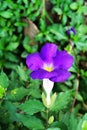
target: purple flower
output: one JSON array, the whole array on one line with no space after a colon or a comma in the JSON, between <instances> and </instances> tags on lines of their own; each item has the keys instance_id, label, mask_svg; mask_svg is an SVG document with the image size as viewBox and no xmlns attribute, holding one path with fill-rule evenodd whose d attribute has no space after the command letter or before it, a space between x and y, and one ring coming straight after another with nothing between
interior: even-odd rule
<instances>
[{"instance_id":1,"label":"purple flower","mask_svg":"<svg viewBox=\"0 0 87 130\"><path fill-rule=\"evenodd\" d=\"M71 73L67 70L72 66L74 60L72 56L65 51L63 51L57 50L57 45L50 43L46 43L42 48L40 52L41 53L36 52L32 54L29 54L26 59L26 63L29 69L32 71L30 75L33 79L48 79L54 82L62 82L66 80L70 77Z\"/></svg>"},{"instance_id":2,"label":"purple flower","mask_svg":"<svg viewBox=\"0 0 87 130\"><path fill-rule=\"evenodd\" d=\"M66 32L69 36L71 32L75 33L73 34L76 35L76 31L74 27L72 27L66 31Z\"/></svg>"},{"instance_id":3,"label":"purple flower","mask_svg":"<svg viewBox=\"0 0 87 130\"><path fill-rule=\"evenodd\" d=\"M74 27L72 27L71 30L74 34L75 35L76 35L76 31Z\"/></svg>"}]
</instances>

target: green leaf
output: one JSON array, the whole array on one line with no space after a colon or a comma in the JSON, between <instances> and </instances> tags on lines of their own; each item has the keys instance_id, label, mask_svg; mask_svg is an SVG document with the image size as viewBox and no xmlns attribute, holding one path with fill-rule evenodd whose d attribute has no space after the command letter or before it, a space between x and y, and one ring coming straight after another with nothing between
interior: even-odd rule
<instances>
[{"instance_id":1,"label":"green leaf","mask_svg":"<svg viewBox=\"0 0 87 130\"><path fill-rule=\"evenodd\" d=\"M51 127L56 128L56 127L60 129L58 130L68 130L67 127L64 122L60 121L56 121L52 123L51 126Z\"/></svg>"},{"instance_id":2,"label":"green leaf","mask_svg":"<svg viewBox=\"0 0 87 130\"><path fill-rule=\"evenodd\" d=\"M7 88L9 85L9 80L7 76L4 72L1 72L0 77L0 85L5 88Z\"/></svg>"},{"instance_id":3,"label":"green leaf","mask_svg":"<svg viewBox=\"0 0 87 130\"><path fill-rule=\"evenodd\" d=\"M20 77L21 80L26 81L28 80L28 76L26 72L22 66L18 66L17 68L17 72Z\"/></svg>"},{"instance_id":4,"label":"green leaf","mask_svg":"<svg viewBox=\"0 0 87 130\"><path fill-rule=\"evenodd\" d=\"M0 12L0 16L4 17L5 18L11 18L13 16L13 12L12 14L11 10L5 10L7 11Z\"/></svg>"},{"instance_id":5,"label":"green leaf","mask_svg":"<svg viewBox=\"0 0 87 130\"><path fill-rule=\"evenodd\" d=\"M84 0L81 0L77 1L80 6L82 6L84 4Z\"/></svg>"},{"instance_id":6,"label":"green leaf","mask_svg":"<svg viewBox=\"0 0 87 130\"><path fill-rule=\"evenodd\" d=\"M87 121L84 121L82 126L82 130L87 130Z\"/></svg>"},{"instance_id":7,"label":"green leaf","mask_svg":"<svg viewBox=\"0 0 87 130\"><path fill-rule=\"evenodd\" d=\"M70 8L69 7L70 2L68 5L68 3L64 1L65 2L63 6L63 10L65 10L63 12L65 13L69 12Z\"/></svg>"},{"instance_id":8,"label":"green leaf","mask_svg":"<svg viewBox=\"0 0 87 130\"><path fill-rule=\"evenodd\" d=\"M82 12L85 14L83 15L87 15L87 5L82 7Z\"/></svg>"},{"instance_id":9,"label":"green leaf","mask_svg":"<svg viewBox=\"0 0 87 130\"><path fill-rule=\"evenodd\" d=\"M42 32L45 32L46 28L46 23L44 19L42 18L40 18L40 28Z\"/></svg>"},{"instance_id":10,"label":"green leaf","mask_svg":"<svg viewBox=\"0 0 87 130\"><path fill-rule=\"evenodd\" d=\"M83 102L83 98L79 92L76 97L77 100Z\"/></svg>"},{"instance_id":11,"label":"green leaf","mask_svg":"<svg viewBox=\"0 0 87 130\"><path fill-rule=\"evenodd\" d=\"M13 62L5 61L4 67L8 69L16 70L17 65L14 63Z\"/></svg>"},{"instance_id":12,"label":"green leaf","mask_svg":"<svg viewBox=\"0 0 87 130\"><path fill-rule=\"evenodd\" d=\"M27 54L28 55L27 51L23 51L21 55L22 58L26 58Z\"/></svg>"},{"instance_id":13,"label":"green leaf","mask_svg":"<svg viewBox=\"0 0 87 130\"><path fill-rule=\"evenodd\" d=\"M29 44L30 39L29 36L26 36L23 41L23 46L26 51L31 52L31 46Z\"/></svg>"},{"instance_id":14,"label":"green leaf","mask_svg":"<svg viewBox=\"0 0 87 130\"><path fill-rule=\"evenodd\" d=\"M56 127L54 128L49 128L46 130L61 130L61 129Z\"/></svg>"},{"instance_id":15,"label":"green leaf","mask_svg":"<svg viewBox=\"0 0 87 130\"><path fill-rule=\"evenodd\" d=\"M14 25L18 27L19 26L21 26L26 27L27 24L22 22L16 22Z\"/></svg>"},{"instance_id":16,"label":"green leaf","mask_svg":"<svg viewBox=\"0 0 87 130\"><path fill-rule=\"evenodd\" d=\"M53 4L56 4L57 1L55 0L51 0L52 5Z\"/></svg>"},{"instance_id":17,"label":"green leaf","mask_svg":"<svg viewBox=\"0 0 87 130\"><path fill-rule=\"evenodd\" d=\"M5 47L5 38L1 38L0 41L0 50L3 50ZM0 31L1 31L1 30L0 29ZM1 35L0 34L0 36L1 36Z\"/></svg>"},{"instance_id":18,"label":"green leaf","mask_svg":"<svg viewBox=\"0 0 87 130\"><path fill-rule=\"evenodd\" d=\"M10 61L12 62L16 62L17 64L18 60L18 57L14 54L10 52L6 52L5 54L5 58Z\"/></svg>"},{"instance_id":19,"label":"green leaf","mask_svg":"<svg viewBox=\"0 0 87 130\"><path fill-rule=\"evenodd\" d=\"M10 42L8 46L7 45L6 50L12 51L16 49L19 45L19 44L18 40L17 42Z\"/></svg>"},{"instance_id":20,"label":"green leaf","mask_svg":"<svg viewBox=\"0 0 87 130\"><path fill-rule=\"evenodd\" d=\"M4 96L5 92L5 90L0 84L0 99Z\"/></svg>"},{"instance_id":21,"label":"green leaf","mask_svg":"<svg viewBox=\"0 0 87 130\"><path fill-rule=\"evenodd\" d=\"M28 5L28 0L23 0L23 2L26 4L24 5Z\"/></svg>"},{"instance_id":22,"label":"green leaf","mask_svg":"<svg viewBox=\"0 0 87 130\"><path fill-rule=\"evenodd\" d=\"M39 112L44 110L45 108L42 103L43 102L41 102L38 100L31 100L31 99L27 101L19 106L19 108L27 114L32 115L35 113Z\"/></svg>"},{"instance_id":23,"label":"green leaf","mask_svg":"<svg viewBox=\"0 0 87 130\"><path fill-rule=\"evenodd\" d=\"M63 14L62 23L65 25L67 22L67 18L66 14Z\"/></svg>"},{"instance_id":24,"label":"green leaf","mask_svg":"<svg viewBox=\"0 0 87 130\"><path fill-rule=\"evenodd\" d=\"M87 130L87 113L82 117L84 118L80 119L79 123L78 124L77 130Z\"/></svg>"},{"instance_id":25,"label":"green leaf","mask_svg":"<svg viewBox=\"0 0 87 130\"><path fill-rule=\"evenodd\" d=\"M58 40L67 40L67 38L65 34L65 31L62 25L53 24L55 25L51 26L48 28L50 32L54 34L55 38Z\"/></svg>"},{"instance_id":26,"label":"green leaf","mask_svg":"<svg viewBox=\"0 0 87 130\"><path fill-rule=\"evenodd\" d=\"M6 25L4 28L0 28L0 36L4 38L5 36L6 38L7 34L8 29Z\"/></svg>"},{"instance_id":27,"label":"green leaf","mask_svg":"<svg viewBox=\"0 0 87 130\"><path fill-rule=\"evenodd\" d=\"M39 87L40 87L41 82L38 80L31 80L31 83L29 85L29 95L35 98L41 98L41 91Z\"/></svg>"},{"instance_id":28,"label":"green leaf","mask_svg":"<svg viewBox=\"0 0 87 130\"><path fill-rule=\"evenodd\" d=\"M50 109L52 111L59 111L63 109L67 108L67 106L72 99L72 91L65 91L67 92L63 92L59 93L57 97L56 96L56 100Z\"/></svg>"},{"instance_id":29,"label":"green leaf","mask_svg":"<svg viewBox=\"0 0 87 130\"><path fill-rule=\"evenodd\" d=\"M37 45L31 46L30 43L32 42L29 37L30 36L25 36L24 40L23 41L23 46L25 50L29 53L33 53L37 51L38 46Z\"/></svg>"},{"instance_id":30,"label":"green leaf","mask_svg":"<svg viewBox=\"0 0 87 130\"><path fill-rule=\"evenodd\" d=\"M73 113L71 113L69 120L69 126L68 124L69 130L75 130L76 129L77 130L78 121L76 117L76 115L75 117Z\"/></svg>"},{"instance_id":31,"label":"green leaf","mask_svg":"<svg viewBox=\"0 0 87 130\"><path fill-rule=\"evenodd\" d=\"M11 93L7 93L7 96L6 96L9 100L14 101L18 101L22 99L29 93L28 89L26 89L22 87L18 88L16 88L12 90L11 89Z\"/></svg>"},{"instance_id":32,"label":"green leaf","mask_svg":"<svg viewBox=\"0 0 87 130\"><path fill-rule=\"evenodd\" d=\"M37 85L32 86L34 87L29 87L29 95L35 98L40 98L41 97L41 93L40 89L35 86Z\"/></svg>"},{"instance_id":33,"label":"green leaf","mask_svg":"<svg viewBox=\"0 0 87 130\"><path fill-rule=\"evenodd\" d=\"M54 10L57 14L62 15L63 13L62 9L55 6L53 9L53 12Z\"/></svg>"},{"instance_id":34,"label":"green leaf","mask_svg":"<svg viewBox=\"0 0 87 130\"><path fill-rule=\"evenodd\" d=\"M21 114L17 114L17 118L23 123L23 125L32 130L44 130L44 126L41 120L37 118L34 116L26 116L22 114L21 116Z\"/></svg>"},{"instance_id":35,"label":"green leaf","mask_svg":"<svg viewBox=\"0 0 87 130\"><path fill-rule=\"evenodd\" d=\"M5 111L6 109L9 115L9 120L10 122L17 121L17 119L16 115L17 109L15 105L11 102L9 101L5 101L4 105ZM8 120L8 119L7 118L7 120Z\"/></svg>"},{"instance_id":36,"label":"green leaf","mask_svg":"<svg viewBox=\"0 0 87 130\"><path fill-rule=\"evenodd\" d=\"M83 40L85 41L80 41L82 40L75 42L77 49L77 50L85 52L87 49L87 41Z\"/></svg>"},{"instance_id":37,"label":"green leaf","mask_svg":"<svg viewBox=\"0 0 87 130\"><path fill-rule=\"evenodd\" d=\"M70 4L70 8L73 10L79 9L78 8L78 3L76 2L74 2Z\"/></svg>"},{"instance_id":38,"label":"green leaf","mask_svg":"<svg viewBox=\"0 0 87 130\"><path fill-rule=\"evenodd\" d=\"M81 24L78 28L78 32L81 36L81 34L86 34L87 32L87 26L85 24Z\"/></svg>"},{"instance_id":39,"label":"green leaf","mask_svg":"<svg viewBox=\"0 0 87 130\"><path fill-rule=\"evenodd\" d=\"M53 35L49 33L50 34L46 35L46 37L47 41L52 42L54 42Z\"/></svg>"}]
</instances>

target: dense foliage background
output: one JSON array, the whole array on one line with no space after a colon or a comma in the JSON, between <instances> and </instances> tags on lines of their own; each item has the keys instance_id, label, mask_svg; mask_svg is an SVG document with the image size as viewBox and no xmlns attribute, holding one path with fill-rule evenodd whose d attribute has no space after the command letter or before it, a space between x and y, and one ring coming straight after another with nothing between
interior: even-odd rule
<instances>
[{"instance_id":1,"label":"dense foliage background","mask_svg":"<svg viewBox=\"0 0 87 130\"><path fill-rule=\"evenodd\" d=\"M86 21L87 9L86 2L83 0L0 0L0 130L20 130L18 129L25 130L87 130L87 25ZM58 95L54 104L49 110L44 106L41 97L43 89L42 88L41 81L37 80L32 80L29 76L30 72L27 67L25 61L27 54L39 51L43 44L47 43L45 42L50 42L58 45L58 48L62 50L66 50L74 56L74 63L71 69L72 75L69 80L63 83L56 83L53 90L53 94L55 91ZM65 32L73 26L76 31L76 36L71 30L69 35Z\"/></svg>"}]
</instances>

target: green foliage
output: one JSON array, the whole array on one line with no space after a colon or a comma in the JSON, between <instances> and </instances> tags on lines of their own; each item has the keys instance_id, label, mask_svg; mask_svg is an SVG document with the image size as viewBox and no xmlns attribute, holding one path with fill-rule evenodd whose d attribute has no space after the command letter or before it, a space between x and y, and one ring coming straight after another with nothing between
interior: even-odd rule
<instances>
[{"instance_id":1,"label":"green foliage","mask_svg":"<svg viewBox=\"0 0 87 130\"><path fill-rule=\"evenodd\" d=\"M0 100L4 95L5 94L5 90L1 85L0 87Z\"/></svg>"},{"instance_id":2,"label":"green foliage","mask_svg":"<svg viewBox=\"0 0 87 130\"><path fill-rule=\"evenodd\" d=\"M35 113L40 112L38 111L43 111L44 109L44 108L43 104L39 101L34 99L35 100L30 100L25 102L25 103L20 105L19 108L27 114L32 115Z\"/></svg>"},{"instance_id":3,"label":"green foliage","mask_svg":"<svg viewBox=\"0 0 87 130\"><path fill-rule=\"evenodd\" d=\"M0 0L0 130L44 130L87 130L87 23L86 19L87 13L87 7L84 0L50 0L35 0ZM55 83L55 87L53 88L53 92L51 97L52 103L51 107L46 108L46 104L43 105L41 97L43 91L42 86L42 82L38 80L32 80L29 75L30 73L26 66L25 59L28 53L33 53L39 51L41 47L45 42L52 42L55 44L57 44L59 49L67 50L71 54L73 55L74 59L74 63L71 69L72 75L69 80L63 83ZM76 31L76 35L72 32L68 36L66 32L69 28L74 27ZM31 24L28 23L30 20L33 24L33 27L39 29L37 34L34 29L30 31ZM25 22L27 18L29 21ZM31 35L33 36L31 39Z\"/></svg>"},{"instance_id":4,"label":"green foliage","mask_svg":"<svg viewBox=\"0 0 87 130\"><path fill-rule=\"evenodd\" d=\"M77 10L78 8L78 3L76 2L74 2L70 4L70 8L73 10Z\"/></svg>"},{"instance_id":5,"label":"green foliage","mask_svg":"<svg viewBox=\"0 0 87 130\"><path fill-rule=\"evenodd\" d=\"M85 114L82 119L80 119L77 129L78 130L86 130L87 128L87 114Z\"/></svg>"},{"instance_id":6,"label":"green foliage","mask_svg":"<svg viewBox=\"0 0 87 130\"><path fill-rule=\"evenodd\" d=\"M67 36L66 38L64 27L63 29L62 25L58 25L56 24L54 25L49 28L51 33L53 33L55 36L55 40L60 40L58 41L63 40L67 40ZM59 31L57 31L58 28Z\"/></svg>"},{"instance_id":7,"label":"green foliage","mask_svg":"<svg viewBox=\"0 0 87 130\"><path fill-rule=\"evenodd\" d=\"M46 130L60 130L60 128L49 128Z\"/></svg>"},{"instance_id":8,"label":"green foliage","mask_svg":"<svg viewBox=\"0 0 87 130\"><path fill-rule=\"evenodd\" d=\"M6 118L3 120L7 122L7 119L9 123L9 121L12 122L13 122L17 120L15 113L17 112L17 108L16 107L12 102L8 101L6 101L3 106L4 108L5 106L5 115L4 113L3 118Z\"/></svg>"},{"instance_id":9,"label":"green foliage","mask_svg":"<svg viewBox=\"0 0 87 130\"><path fill-rule=\"evenodd\" d=\"M7 76L4 72L1 72L0 77L0 83L1 87L6 88L9 86L9 80Z\"/></svg>"},{"instance_id":10,"label":"green foliage","mask_svg":"<svg viewBox=\"0 0 87 130\"><path fill-rule=\"evenodd\" d=\"M11 90L10 93L7 93L7 99L11 100L12 101L19 101L23 99L29 92L29 90L24 88L25 87L19 87L21 88L16 88Z\"/></svg>"},{"instance_id":11,"label":"green foliage","mask_svg":"<svg viewBox=\"0 0 87 130\"><path fill-rule=\"evenodd\" d=\"M68 92L63 92L59 93L57 97L56 96L56 100L52 107L51 106L50 110L55 111L59 111L66 108L67 106L70 102L72 98L72 92L70 91L66 91Z\"/></svg>"},{"instance_id":12,"label":"green foliage","mask_svg":"<svg viewBox=\"0 0 87 130\"><path fill-rule=\"evenodd\" d=\"M33 116L27 116L19 114L17 114L17 116L19 119L24 125L25 126L30 129L39 130L44 130L44 126L41 120Z\"/></svg>"},{"instance_id":13,"label":"green foliage","mask_svg":"<svg viewBox=\"0 0 87 130\"><path fill-rule=\"evenodd\" d=\"M23 45L24 49L29 53L33 53L37 51L38 46L37 45L33 46L34 47L29 46L29 44L31 41L29 38L29 36L27 36L24 38Z\"/></svg>"},{"instance_id":14,"label":"green foliage","mask_svg":"<svg viewBox=\"0 0 87 130\"><path fill-rule=\"evenodd\" d=\"M26 75L26 70L25 72L22 66L18 66L17 68L17 72L20 77L21 80L23 81L27 81L28 79L28 75Z\"/></svg>"}]
</instances>

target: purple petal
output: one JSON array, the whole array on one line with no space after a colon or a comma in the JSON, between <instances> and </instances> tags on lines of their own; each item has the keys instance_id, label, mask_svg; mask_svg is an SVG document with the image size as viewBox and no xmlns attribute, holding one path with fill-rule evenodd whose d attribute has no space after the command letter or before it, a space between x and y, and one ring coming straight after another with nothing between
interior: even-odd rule
<instances>
[{"instance_id":1,"label":"purple petal","mask_svg":"<svg viewBox=\"0 0 87 130\"><path fill-rule=\"evenodd\" d=\"M48 79L57 75L56 71L49 72L45 70L41 69L34 71L29 75L34 79L41 79L48 78Z\"/></svg>"},{"instance_id":2,"label":"purple petal","mask_svg":"<svg viewBox=\"0 0 87 130\"><path fill-rule=\"evenodd\" d=\"M29 69L32 70L36 70L42 67L43 66L43 62L38 52L31 54L26 57L26 63Z\"/></svg>"},{"instance_id":3,"label":"purple petal","mask_svg":"<svg viewBox=\"0 0 87 130\"><path fill-rule=\"evenodd\" d=\"M51 81L56 82L63 82L68 79L71 75L71 73L66 70L62 69L58 69L57 71L56 69L57 75L57 76L50 78Z\"/></svg>"},{"instance_id":4,"label":"purple petal","mask_svg":"<svg viewBox=\"0 0 87 130\"><path fill-rule=\"evenodd\" d=\"M57 45L50 43L46 43L42 48L40 52L41 57L44 61L51 62L53 57L57 56L56 55L57 49Z\"/></svg>"},{"instance_id":5,"label":"purple petal","mask_svg":"<svg viewBox=\"0 0 87 130\"><path fill-rule=\"evenodd\" d=\"M73 63L74 59L73 56L72 56L65 51L57 51L57 54L55 58L53 58L53 61L55 68L60 68L67 69L71 67Z\"/></svg>"},{"instance_id":6,"label":"purple petal","mask_svg":"<svg viewBox=\"0 0 87 130\"><path fill-rule=\"evenodd\" d=\"M74 34L75 35L76 35L76 31L74 27L72 27L71 30Z\"/></svg>"},{"instance_id":7,"label":"purple petal","mask_svg":"<svg viewBox=\"0 0 87 130\"><path fill-rule=\"evenodd\" d=\"M67 35L71 36L70 35L70 29L66 30Z\"/></svg>"},{"instance_id":8,"label":"purple petal","mask_svg":"<svg viewBox=\"0 0 87 130\"><path fill-rule=\"evenodd\" d=\"M74 34L75 35L76 35L76 31L74 27L69 28L71 29L66 30L67 35L71 36L70 35L72 31Z\"/></svg>"}]
</instances>

